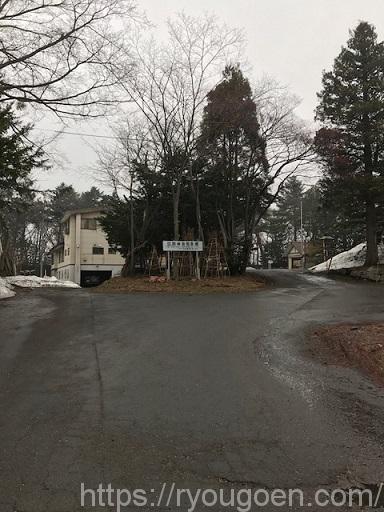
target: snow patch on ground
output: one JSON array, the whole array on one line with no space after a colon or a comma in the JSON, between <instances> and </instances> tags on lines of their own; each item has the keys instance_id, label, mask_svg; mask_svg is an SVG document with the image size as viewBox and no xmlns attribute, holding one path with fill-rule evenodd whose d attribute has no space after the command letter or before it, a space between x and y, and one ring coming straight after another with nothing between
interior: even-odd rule
<instances>
[{"instance_id":1,"label":"snow patch on ground","mask_svg":"<svg viewBox=\"0 0 384 512\"><path fill-rule=\"evenodd\" d=\"M350 268L360 267L364 265L366 253L366 243L362 243L347 251L343 252L324 262L309 269L310 271L315 272L325 272L331 270L349 269ZM379 246L379 262L384 265L384 246Z\"/></svg>"},{"instance_id":2,"label":"snow patch on ground","mask_svg":"<svg viewBox=\"0 0 384 512\"><path fill-rule=\"evenodd\" d=\"M0 300L3 299L10 298L14 296L15 296L15 292L12 290L12 286L6 282L6 280L2 278L0 278Z\"/></svg>"},{"instance_id":3,"label":"snow patch on ground","mask_svg":"<svg viewBox=\"0 0 384 512\"><path fill-rule=\"evenodd\" d=\"M3 278L8 285L13 285L24 288L44 288L49 287L72 288L80 288L80 286L75 283L71 281L63 281L59 280L55 277L45 277L41 278L36 276L20 276L11 276Z\"/></svg>"}]
</instances>

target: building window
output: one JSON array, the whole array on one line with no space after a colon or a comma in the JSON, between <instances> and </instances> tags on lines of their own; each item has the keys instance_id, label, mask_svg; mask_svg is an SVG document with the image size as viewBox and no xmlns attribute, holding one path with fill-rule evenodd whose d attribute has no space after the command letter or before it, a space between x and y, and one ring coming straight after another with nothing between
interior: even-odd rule
<instances>
[{"instance_id":1,"label":"building window","mask_svg":"<svg viewBox=\"0 0 384 512\"><path fill-rule=\"evenodd\" d=\"M104 249L103 247L99 247L95 246L91 249L93 249L93 255L103 255L104 253Z\"/></svg>"},{"instance_id":2,"label":"building window","mask_svg":"<svg viewBox=\"0 0 384 512\"><path fill-rule=\"evenodd\" d=\"M108 250L108 254L116 254L116 249L115 249L111 247L109 247Z\"/></svg>"},{"instance_id":3,"label":"building window","mask_svg":"<svg viewBox=\"0 0 384 512\"><path fill-rule=\"evenodd\" d=\"M70 234L70 220L68 219L64 224L64 232L66 235Z\"/></svg>"},{"instance_id":4,"label":"building window","mask_svg":"<svg viewBox=\"0 0 384 512\"><path fill-rule=\"evenodd\" d=\"M96 219L94 218L82 218L81 221L81 229L90 230L96 230L97 228Z\"/></svg>"}]
</instances>

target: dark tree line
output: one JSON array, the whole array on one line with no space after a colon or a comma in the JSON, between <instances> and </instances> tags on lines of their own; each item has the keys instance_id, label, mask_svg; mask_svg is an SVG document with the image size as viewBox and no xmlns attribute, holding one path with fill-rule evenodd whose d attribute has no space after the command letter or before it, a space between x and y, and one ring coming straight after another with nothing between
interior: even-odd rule
<instances>
[{"instance_id":1,"label":"dark tree line","mask_svg":"<svg viewBox=\"0 0 384 512\"><path fill-rule=\"evenodd\" d=\"M224 246L231 274L244 273L252 250L255 230L291 174L295 172L297 166L306 164L312 157L310 140L305 137L302 132L288 134L288 128L275 117L268 124L264 115L264 126L259 120L260 112L249 82L237 66L228 66L224 72L221 82L208 93L193 153L188 158L182 148L156 159L151 142L145 138L132 140L132 134L121 139L124 154L105 159L103 154L102 164L115 188L115 194L110 204L110 210L102 223L111 243L120 248L128 260L127 267L132 271L135 267L134 258L143 259L143 255L154 245L161 251L161 241L165 239L179 239L192 231L194 236L206 240L214 233L219 236ZM175 182L178 188L178 205L176 211L174 206ZM290 157L284 152L289 144ZM278 136L273 131L275 125L279 130ZM267 153L270 141L271 152Z\"/></svg>"},{"instance_id":2,"label":"dark tree line","mask_svg":"<svg viewBox=\"0 0 384 512\"><path fill-rule=\"evenodd\" d=\"M260 226L260 230L264 236L264 240L258 244L262 258L261 263L266 267L268 259L273 260L273 267L286 268L288 250L292 242L304 242L313 247L318 247L319 261L314 261L313 264L322 261L322 238L327 237L327 254L336 254L350 249L364 240L365 232L365 218L356 209L356 204L351 203L349 212L344 208L340 208L340 198L341 188L338 192L331 189L327 177L323 177L316 184L306 187L297 177L293 177L288 180L280 196L275 203L274 208L270 210ZM303 222L301 230L301 219Z\"/></svg>"},{"instance_id":3,"label":"dark tree line","mask_svg":"<svg viewBox=\"0 0 384 512\"><path fill-rule=\"evenodd\" d=\"M89 191L77 193L72 186L63 183L54 189L43 192L33 189L33 183L28 173L28 181L20 184L17 194L14 183L12 189L7 206L3 201L0 215L2 239L6 245L2 253L0 275L10 275L22 272L43 273L48 267L49 260L48 253L51 248L61 240L62 234L60 222L66 211L74 209L91 207L103 205L106 199L103 193L93 186Z\"/></svg>"},{"instance_id":4,"label":"dark tree line","mask_svg":"<svg viewBox=\"0 0 384 512\"><path fill-rule=\"evenodd\" d=\"M13 273L24 256L29 260L37 259L25 247L31 226L36 226L36 219L45 219L46 202L34 189L32 173L47 165L41 146L33 140L32 126L22 122L22 115L28 106L39 109L56 117L92 117L100 115L119 101L120 82L125 80L132 71L133 62L130 42L128 36L131 28L143 22L132 0L7 0L0 3L0 190L0 274ZM47 243L51 243L51 237L42 236L44 231L49 231L41 220L35 244L37 255L48 248Z\"/></svg>"},{"instance_id":5,"label":"dark tree line","mask_svg":"<svg viewBox=\"0 0 384 512\"><path fill-rule=\"evenodd\" d=\"M206 240L215 232L223 243L231 273L244 273L256 240L282 262L282 248L298 237L297 197L304 208L305 235L309 240L324 235L333 236L336 250L344 250L361 241L367 240L367 266L377 263L377 242L383 230L384 176L384 44L378 40L374 27L365 22L360 23L335 61L332 71L324 73L317 114L322 126L313 139L295 116L295 100L270 81L252 87L239 66L227 65L219 82L215 78L233 49L241 43L241 34L218 24L212 16L197 19L182 15L169 22L169 42L161 47L152 39L119 39L121 32L108 32L114 19L122 15L128 23L137 20L133 3L117 0L107 5L103 1L71 2L21 1L0 6L0 24L4 30L2 42L0 101L8 105L0 110L0 272L8 273L17 265L34 267L59 236L59 220L65 209L103 202L108 205L104 224L110 243L118 247L127 259L126 270L132 272L154 246L160 249L162 239L178 239L188 236ZM86 198L63 186L44 192L35 191L31 172L48 166L42 148L30 142L31 126L21 122L20 102L40 105L59 115L98 115L102 108L121 100L135 105L135 113L118 125L116 147L100 149L99 168L114 194L107 198L93 188ZM295 177L306 173L315 166L322 167L323 175L317 184L306 191ZM66 21L60 36L53 21L55 12ZM36 29L24 33L23 19L29 19ZM92 47L87 44L96 30L97 36Z\"/></svg>"}]
</instances>

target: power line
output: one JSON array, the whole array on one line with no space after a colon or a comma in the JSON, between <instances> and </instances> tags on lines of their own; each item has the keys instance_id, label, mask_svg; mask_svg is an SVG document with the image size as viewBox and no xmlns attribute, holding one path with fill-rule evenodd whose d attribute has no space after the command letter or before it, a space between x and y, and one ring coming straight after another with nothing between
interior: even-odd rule
<instances>
[{"instance_id":1,"label":"power line","mask_svg":"<svg viewBox=\"0 0 384 512\"><path fill-rule=\"evenodd\" d=\"M39 128L35 128L35 130L49 132L56 133L60 135L65 135L80 136L98 138L108 139L115 140L122 140L123 137L112 136L104 135L93 134L77 132L59 130L47 129ZM137 141L138 139L128 137L124 137L125 140L128 140Z\"/></svg>"}]
</instances>

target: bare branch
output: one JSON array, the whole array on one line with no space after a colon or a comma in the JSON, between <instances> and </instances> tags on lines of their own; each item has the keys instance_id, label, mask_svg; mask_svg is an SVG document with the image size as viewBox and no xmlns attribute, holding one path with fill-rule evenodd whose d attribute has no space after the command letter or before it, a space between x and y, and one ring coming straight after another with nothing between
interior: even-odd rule
<instances>
[{"instance_id":1,"label":"bare branch","mask_svg":"<svg viewBox=\"0 0 384 512\"><path fill-rule=\"evenodd\" d=\"M72 116L97 115L113 102L118 100L116 84L133 69L133 61L127 35L134 24L141 21L133 0L15 0L11 2L6 0L0 4L0 29L2 35L0 45L0 101L16 101L44 106L62 116Z\"/></svg>"}]
</instances>

